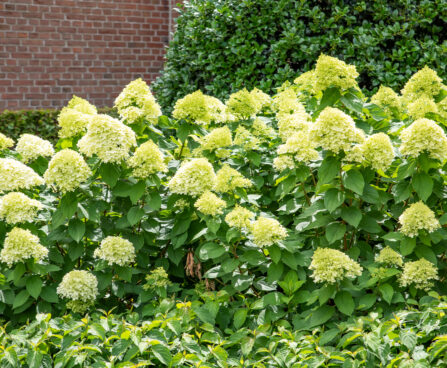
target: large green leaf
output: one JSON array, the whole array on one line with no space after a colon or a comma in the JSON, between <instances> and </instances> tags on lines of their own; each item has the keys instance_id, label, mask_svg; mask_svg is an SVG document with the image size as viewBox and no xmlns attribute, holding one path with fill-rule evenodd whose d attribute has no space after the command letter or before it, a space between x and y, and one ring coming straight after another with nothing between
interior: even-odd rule
<instances>
[{"instance_id":1,"label":"large green leaf","mask_svg":"<svg viewBox=\"0 0 447 368\"><path fill-rule=\"evenodd\" d=\"M338 292L334 300L337 307L339 311L346 315L351 316L354 310L355 306L354 300L353 299L350 293L346 291L341 291L339 292Z\"/></svg>"}]
</instances>

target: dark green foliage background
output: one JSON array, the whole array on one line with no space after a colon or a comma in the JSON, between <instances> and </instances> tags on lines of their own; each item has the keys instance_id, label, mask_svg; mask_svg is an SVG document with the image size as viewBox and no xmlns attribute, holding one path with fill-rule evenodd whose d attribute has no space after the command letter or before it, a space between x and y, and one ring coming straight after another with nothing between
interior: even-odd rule
<instances>
[{"instance_id":1,"label":"dark green foliage background","mask_svg":"<svg viewBox=\"0 0 447 368\"><path fill-rule=\"evenodd\" d=\"M225 98L231 93L244 87L251 88L256 86L267 92L313 67L315 61L322 52L356 65L360 74L359 85L373 93L381 83L398 91L412 74L426 64L438 71L441 78L447 79L447 0L370 0L364 1L346 0L322 1L288 0L193 0L186 1L178 21L178 28L168 49L165 70L153 86L158 100L165 109L170 109L177 99L198 89L216 97Z\"/></svg>"}]
</instances>

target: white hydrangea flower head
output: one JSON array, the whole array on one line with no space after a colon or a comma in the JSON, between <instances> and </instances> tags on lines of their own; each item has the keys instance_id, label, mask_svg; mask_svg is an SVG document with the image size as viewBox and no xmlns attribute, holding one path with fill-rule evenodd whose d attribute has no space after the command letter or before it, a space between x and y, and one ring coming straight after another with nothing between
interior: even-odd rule
<instances>
[{"instance_id":1,"label":"white hydrangea flower head","mask_svg":"<svg viewBox=\"0 0 447 368\"><path fill-rule=\"evenodd\" d=\"M338 250L329 248L317 248L313 254L311 263L309 269L313 271L311 276L315 282L322 283L334 284L346 278L353 279L361 275L363 268L346 254Z\"/></svg>"},{"instance_id":2,"label":"white hydrangea flower head","mask_svg":"<svg viewBox=\"0 0 447 368\"><path fill-rule=\"evenodd\" d=\"M428 291L434 285L433 281L439 279L438 275L438 271L435 265L423 258L419 260L405 263L404 266L403 271L400 278L400 283L403 287L407 287L413 285L417 289Z\"/></svg>"},{"instance_id":3,"label":"white hydrangea flower head","mask_svg":"<svg viewBox=\"0 0 447 368\"><path fill-rule=\"evenodd\" d=\"M153 174L160 172L167 172L167 167L165 163L163 155L158 146L152 141L148 140L136 149L134 155L127 160L127 164L133 169L132 175L137 178L146 178Z\"/></svg>"},{"instance_id":4,"label":"white hydrangea flower head","mask_svg":"<svg viewBox=\"0 0 447 368\"><path fill-rule=\"evenodd\" d=\"M135 134L131 128L125 125L118 120L103 114L98 114L93 117L87 127L87 133L79 140L78 144L79 150L89 158L96 154L100 160L105 163L119 163L123 160L128 158L130 149L136 145L136 138Z\"/></svg>"},{"instance_id":5,"label":"white hydrangea flower head","mask_svg":"<svg viewBox=\"0 0 447 368\"><path fill-rule=\"evenodd\" d=\"M287 231L276 219L268 218L260 216L251 224L250 229L251 233L253 237L253 241L258 247L269 246L275 244L287 237Z\"/></svg>"},{"instance_id":6,"label":"white hydrangea flower head","mask_svg":"<svg viewBox=\"0 0 447 368\"><path fill-rule=\"evenodd\" d=\"M126 239L119 237L113 236L109 236L101 241L100 245L94 252L94 257L107 261L110 266L116 264L120 266L125 266L135 261L135 249L132 243Z\"/></svg>"},{"instance_id":7,"label":"white hydrangea flower head","mask_svg":"<svg viewBox=\"0 0 447 368\"><path fill-rule=\"evenodd\" d=\"M287 140L286 143L279 146L277 150L278 155L288 155L292 156L295 160L299 162L308 163L319 158L319 154L315 149L315 143L309 138L309 133L304 131L302 131L293 133Z\"/></svg>"},{"instance_id":8,"label":"white hydrangea flower head","mask_svg":"<svg viewBox=\"0 0 447 368\"><path fill-rule=\"evenodd\" d=\"M266 141L270 140L272 138L276 137L276 133L274 129L270 126L263 120L260 118L256 118L253 122L251 129L251 133L256 137L260 138L261 140Z\"/></svg>"},{"instance_id":9,"label":"white hydrangea flower head","mask_svg":"<svg viewBox=\"0 0 447 368\"><path fill-rule=\"evenodd\" d=\"M226 121L227 115L226 106L218 99L204 94L199 90L195 92L187 95L175 103L174 109L172 116L176 119L183 119L199 125L208 125L212 122L219 123Z\"/></svg>"},{"instance_id":10,"label":"white hydrangea flower head","mask_svg":"<svg viewBox=\"0 0 447 368\"><path fill-rule=\"evenodd\" d=\"M407 108L409 116L414 119L419 119L424 118L426 114L431 113L438 113L438 106L432 98L425 96L421 96L412 102L408 104Z\"/></svg>"},{"instance_id":11,"label":"white hydrangea flower head","mask_svg":"<svg viewBox=\"0 0 447 368\"><path fill-rule=\"evenodd\" d=\"M419 201L410 205L401 215L399 218L399 222L401 226L400 232L407 236L412 238L417 236L420 230L425 230L430 233L440 228L440 224L438 220L437 220L433 211L421 201Z\"/></svg>"},{"instance_id":12,"label":"white hydrangea flower head","mask_svg":"<svg viewBox=\"0 0 447 368\"><path fill-rule=\"evenodd\" d=\"M437 103L437 106L438 112L443 118L447 119L447 97L444 97L442 100ZM445 92L447 92L447 87L443 87L445 88ZM1 147L1 142L0 144ZM1 141L1 137L0 140Z\"/></svg>"},{"instance_id":13,"label":"white hydrangea flower head","mask_svg":"<svg viewBox=\"0 0 447 368\"><path fill-rule=\"evenodd\" d=\"M388 87L381 85L379 89L371 98L371 103L380 106L388 114L386 115L392 116L394 112L402 112L402 101L400 96L392 89Z\"/></svg>"},{"instance_id":14,"label":"white hydrangea flower head","mask_svg":"<svg viewBox=\"0 0 447 368\"><path fill-rule=\"evenodd\" d=\"M194 205L199 211L207 215L216 216L222 214L226 206L226 202L220 198L210 191L206 191L197 200Z\"/></svg>"},{"instance_id":15,"label":"white hydrangea flower head","mask_svg":"<svg viewBox=\"0 0 447 368\"><path fill-rule=\"evenodd\" d=\"M375 256L375 262L381 263L387 265L401 267L403 266L403 259L401 255L388 246L384 248Z\"/></svg>"},{"instance_id":16,"label":"white hydrangea flower head","mask_svg":"<svg viewBox=\"0 0 447 368\"><path fill-rule=\"evenodd\" d=\"M405 101L410 102L415 100L420 97L425 96L431 98L438 94L442 87L442 80L435 71L426 66L414 74L408 81L405 85L401 92L402 95Z\"/></svg>"},{"instance_id":17,"label":"white hydrangea flower head","mask_svg":"<svg viewBox=\"0 0 447 368\"><path fill-rule=\"evenodd\" d=\"M0 134L0 151L10 148L14 145L14 140L1 133Z\"/></svg>"},{"instance_id":18,"label":"white hydrangea flower head","mask_svg":"<svg viewBox=\"0 0 447 368\"><path fill-rule=\"evenodd\" d=\"M9 224L14 224L26 222L32 222L36 219L38 211L42 209L43 205L38 201L30 198L24 194L20 192L11 192L6 195L0 198L0 219L5 220Z\"/></svg>"},{"instance_id":19,"label":"white hydrangea flower head","mask_svg":"<svg viewBox=\"0 0 447 368\"><path fill-rule=\"evenodd\" d=\"M417 158L421 153L426 152L433 158L443 161L447 158L447 139L446 135L441 127L433 121L428 119L418 119L408 127L402 130L400 137L401 140L400 151L403 155Z\"/></svg>"},{"instance_id":20,"label":"white hydrangea flower head","mask_svg":"<svg viewBox=\"0 0 447 368\"><path fill-rule=\"evenodd\" d=\"M32 258L36 261L40 261L48 256L48 249L41 245L38 237L27 230L15 227L7 234L4 243L3 248L0 253L0 260L5 263L10 267L14 264L25 261Z\"/></svg>"},{"instance_id":21,"label":"white hydrangea flower head","mask_svg":"<svg viewBox=\"0 0 447 368\"><path fill-rule=\"evenodd\" d=\"M44 174L45 182L49 185L54 185L57 189L64 193L73 191L90 178L92 173L88 165L80 154L70 149L63 149L56 154L50 161L47 169Z\"/></svg>"},{"instance_id":22,"label":"white hydrangea flower head","mask_svg":"<svg viewBox=\"0 0 447 368\"><path fill-rule=\"evenodd\" d=\"M295 162L292 156L287 155L284 155L274 158L273 163L275 169L280 172L285 170L288 169L294 169L295 167Z\"/></svg>"},{"instance_id":23,"label":"white hydrangea flower head","mask_svg":"<svg viewBox=\"0 0 447 368\"><path fill-rule=\"evenodd\" d=\"M355 143L363 143L365 138L362 130L357 128L353 119L342 111L336 108L326 107L320 114L310 130L311 139L316 142L317 146L321 146L324 150L329 150L335 153L342 151L348 152Z\"/></svg>"},{"instance_id":24,"label":"white hydrangea flower head","mask_svg":"<svg viewBox=\"0 0 447 368\"><path fill-rule=\"evenodd\" d=\"M242 147L247 150L254 150L259 149L259 146L261 143L260 139L251 134L249 130L248 130L242 126L238 126L238 127L235 132L234 144Z\"/></svg>"},{"instance_id":25,"label":"white hydrangea flower head","mask_svg":"<svg viewBox=\"0 0 447 368\"><path fill-rule=\"evenodd\" d=\"M361 146L361 152L365 163L371 167L376 170L381 170L385 172L391 165L393 161L395 156L394 149L392 145L391 141L388 135L384 133L378 133L370 136L365 141Z\"/></svg>"},{"instance_id":26,"label":"white hydrangea flower head","mask_svg":"<svg viewBox=\"0 0 447 368\"><path fill-rule=\"evenodd\" d=\"M354 65L349 65L342 61L336 58L321 54L317 60L315 71L315 90L317 93L331 87L337 87L342 90L346 90L350 88L358 88L356 79L359 75Z\"/></svg>"},{"instance_id":27,"label":"white hydrangea flower head","mask_svg":"<svg viewBox=\"0 0 447 368\"><path fill-rule=\"evenodd\" d=\"M87 271L83 270L74 270L64 275L64 276L61 282L57 288L57 294L62 297L74 301L78 301L90 304L94 302L98 294L98 282L96 277L91 273Z\"/></svg>"},{"instance_id":28,"label":"white hydrangea flower head","mask_svg":"<svg viewBox=\"0 0 447 368\"><path fill-rule=\"evenodd\" d=\"M316 74L315 70L311 70L304 73L303 73L294 80L294 84L297 86L299 91L307 92L307 93L311 94L315 94Z\"/></svg>"},{"instance_id":29,"label":"white hydrangea flower head","mask_svg":"<svg viewBox=\"0 0 447 368\"><path fill-rule=\"evenodd\" d=\"M201 145L200 150L209 150L211 151L220 148L227 147L232 145L232 137L230 129L226 126L214 129L208 134L204 136L201 140Z\"/></svg>"},{"instance_id":30,"label":"white hydrangea flower head","mask_svg":"<svg viewBox=\"0 0 447 368\"><path fill-rule=\"evenodd\" d=\"M212 189L215 183L216 175L212 166L206 158L197 158L183 163L176 173L171 179L167 185L172 193L183 194L194 196L198 196L207 191Z\"/></svg>"},{"instance_id":31,"label":"white hydrangea flower head","mask_svg":"<svg viewBox=\"0 0 447 368\"><path fill-rule=\"evenodd\" d=\"M225 220L227 224L231 227L239 228L240 229L245 228L249 228L252 220L255 216L255 214L249 210L243 207L236 205L234 209L226 215Z\"/></svg>"},{"instance_id":32,"label":"white hydrangea flower head","mask_svg":"<svg viewBox=\"0 0 447 368\"><path fill-rule=\"evenodd\" d=\"M238 118L243 119L247 119L256 116L266 104L269 104L269 100L263 92L256 89L250 92L245 88L230 95L229 99L226 102L227 111L231 114Z\"/></svg>"},{"instance_id":33,"label":"white hydrangea flower head","mask_svg":"<svg viewBox=\"0 0 447 368\"><path fill-rule=\"evenodd\" d=\"M67 106L62 109L58 117L58 124L61 129L58 134L60 138L68 138L85 133L88 124L93 116L97 114L97 109L87 101L81 98L74 96L69 102Z\"/></svg>"},{"instance_id":34,"label":"white hydrangea flower head","mask_svg":"<svg viewBox=\"0 0 447 368\"><path fill-rule=\"evenodd\" d=\"M43 179L33 170L29 167L18 161L14 159L8 158L0 158L0 192L15 191L25 189L30 189L36 186L40 186L44 183Z\"/></svg>"},{"instance_id":35,"label":"white hydrangea flower head","mask_svg":"<svg viewBox=\"0 0 447 368\"><path fill-rule=\"evenodd\" d=\"M215 191L219 193L228 193L233 191L237 188L248 188L252 186L252 182L236 170L232 168L226 163L217 173L214 188Z\"/></svg>"},{"instance_id":36,"label":"white hydrangea flower head","mask_svg":"<svg viewBox=\"0 0 447 368\"><path fill-rule=\"evenodd\" d=\"M16 150L21 156L23 162L26 163L33 160L37 159L39 157L50 157L54 155L54 149L52 144L48 141L40 138L34 135L28 134L23 134L19 139L16 146Z\"/></svg>"},{"instance_id":37,"label":"white hydrangea flower head","mask_svg":"<svg viewBox=\"0 0 447 368\"><path fill-rule=\"evenodd\" d=\"M139 118L144 118L153 124L157 123L158 117L162 115L161 109L146 82L139 78L138 78L127 85L118 96L115 100L114 106L117 108L118 112L125 122L129 124L135 123Z\"/></svg>"}]
</instances>

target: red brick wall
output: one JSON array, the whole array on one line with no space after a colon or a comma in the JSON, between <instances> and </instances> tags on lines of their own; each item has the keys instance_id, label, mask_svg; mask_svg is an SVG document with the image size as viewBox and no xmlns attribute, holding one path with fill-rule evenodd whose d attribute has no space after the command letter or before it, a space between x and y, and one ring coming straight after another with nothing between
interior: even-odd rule
<instances>
[{"instance_id":1,"label":"red brick wall","mask_svg":"<svg viewBox=\"0 0 447 368\"><path fill-rule=\"evenodd\" d=\"M154 80L163 65L165 47L169 41L170 19L170 8L172 18L178 13L173 10L178 1L174 0L0 0L0 110L9 109L61 108L74 94L87 99L98 107L111 106L115 97L128 82L140 76L148 82Z\"/></svg>"}]
</instances>

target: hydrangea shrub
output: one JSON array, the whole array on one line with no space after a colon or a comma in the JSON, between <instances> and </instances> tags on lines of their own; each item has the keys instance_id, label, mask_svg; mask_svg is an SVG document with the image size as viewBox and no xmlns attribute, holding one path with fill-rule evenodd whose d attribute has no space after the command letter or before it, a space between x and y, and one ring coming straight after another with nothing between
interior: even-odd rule
<instances>
[{"instance_id":1,"label":"hydrangea shrub","mask_svg":"<svg viewBox=\"0 0 447 368\"><path fill-rule=\"evenodd\" d=\"M314 69L283 85L272 97L258 89L236 91L226 102L197 91L178 100L171 116L164 115L147 85L140 79L130 83L116 99L119 119L98 113L95 107L77 96L59 114L59 141L54 145L26 133L16 142L0 134L0 274L0 315L21 322L39 313L63 314L68 308L79 314L94 309L132 309L144 316L153 316L158 295L187 303L202 298L207 302L193 311L205 322L215 323L221 328L238 328L245 324L276 323L302 330L374 310L387 313L425 297L445 294L446 258L445 169L447 137L445 133L447 88L435 71L426 67L412 76L400 93L384 86L370 99L358 88L356 67L322 54ZM437 108L413 115L412 104L423 99Z\"/></svg>"}]
</instances>

